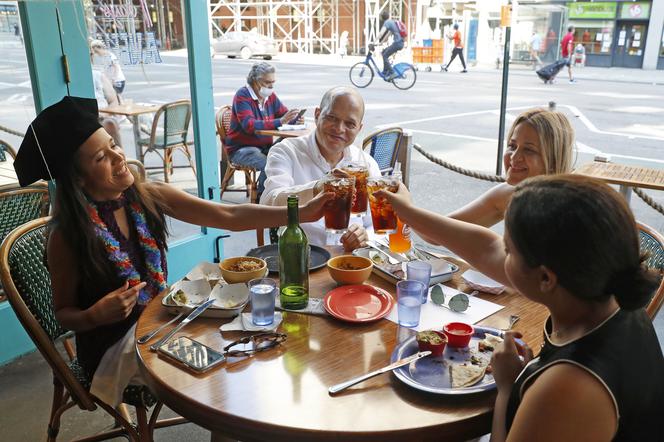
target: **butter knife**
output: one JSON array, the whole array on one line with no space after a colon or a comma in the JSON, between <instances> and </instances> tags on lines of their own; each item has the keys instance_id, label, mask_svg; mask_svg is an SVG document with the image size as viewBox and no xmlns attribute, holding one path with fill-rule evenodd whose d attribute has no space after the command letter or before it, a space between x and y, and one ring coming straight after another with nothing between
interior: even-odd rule
<instances>
[{"instance_id":1,"label":"butter knife","mask_svg":"<svg viewBox=\"0 0 664 442\"><path fill-rule=\"evenodd\" d=\"M391 371L397 368L408 364L431 354L431 351L423 351L397 361L387 366L360 376L356 377L344 382L329 387L328 392L331 394L335 394L349 387L381 374Z\"/></svg>"},{"instance_id":2,"label":"butter knife","mask_svg":"<svg viewBox=\"0 0 664 442\"><path fill-rule=\"evenodd\" d=\"M159 347L169 340L179 331L186 325L206 310L210 306L215 302L215 298L211 298L196 307L185 319L166 335L154 344L150 346L151 351L156 351Z\"/></svg>"}]
</instances>

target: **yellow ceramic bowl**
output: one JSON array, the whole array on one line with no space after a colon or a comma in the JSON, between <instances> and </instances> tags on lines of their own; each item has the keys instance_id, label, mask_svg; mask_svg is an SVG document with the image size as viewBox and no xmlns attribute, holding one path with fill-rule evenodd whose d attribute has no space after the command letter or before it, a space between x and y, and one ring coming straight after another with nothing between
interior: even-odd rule
<instances>
[{"instance_id":1,"label":"yellow ceramic bowl","mask_svg":"<svg viewBox=\"0 0 664 442\"><path fill-rule=\"evenodd\" d=\"M351 255L342 255L330 259L327 263L327 267L331 277L339 284L344 285L351 285L362 284L370 277L373 267L372 261L368 258Z\"/></svg>"},{"instance_id":2,"label":"yellow ceramic bowl","mask_svg":"<svg viewBox=\"0 0 664 442\"><path fill-rule=\"evenodd\" d=\"M253 279L264 277L267 273L267 263L262 259L254 257L242 256L240 257L236 257L224 259L219 265L223 277L226 282L230 284L237 283L245 283ZM230 269L241 261L251 261L259 263L261 267L254 270L246 271L234 271Z\"/></svg>"}]
</instances>

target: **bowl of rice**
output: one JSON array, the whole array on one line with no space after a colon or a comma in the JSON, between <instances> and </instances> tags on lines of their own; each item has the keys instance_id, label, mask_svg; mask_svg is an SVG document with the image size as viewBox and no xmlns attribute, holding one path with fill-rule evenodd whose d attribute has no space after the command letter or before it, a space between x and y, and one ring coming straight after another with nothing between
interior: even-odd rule
<instances>
[{"instance_id":1,"label":"bowl of rice","mask_svg":"<svg viewBox=\"0 0 664 442\"><path fill-rule=\"evenodd\" d=\"M268 271L266 262L262 259L254 257L244 256L236 257L224 259L219 265L223 277L226 282L230 284L237 283L245 283L253 279L264 277Z\"/></svg>"}]
</instances>

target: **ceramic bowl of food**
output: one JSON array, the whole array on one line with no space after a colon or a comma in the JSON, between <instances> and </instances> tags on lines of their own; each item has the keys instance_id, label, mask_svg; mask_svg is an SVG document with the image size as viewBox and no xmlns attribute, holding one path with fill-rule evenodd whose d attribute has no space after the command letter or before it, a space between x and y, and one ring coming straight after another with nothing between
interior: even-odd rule
<instances>
[{"instance_id":1,"label":"ceramic bowl of food","mask_svg":"<svg viewBox=\"0 0 664 442\"><path fill-rule=\"evenodd\" d=\"M245 283L253 279L264 277L268 271L266 262L262 259L254 257L244 256L236 257L224 259L219 265L222 276L226 282L230 284L239 283Z\"/></svg>"},{"instance_id":2,"label":"ceramic bowl of food","mask_svg":"<svg viewBox=\"0 0 664 442\"><path fill-rule=\"evenodd\" d=\"M327 263L327 267L330 275L334 281L341 285L358 285L362 284L369 279L373 268L373 264L371 259L362 256L346 255L342 255L330 259Z\"/></svg>"},{"instance_id":3,"label":"ceramic bowl of food","mask_svg":"<svg viewBox=\"0 0 664 442\"><path fill-rule=\"evenodd\" d=\"M450 347L461 348L468 346L474 331L473 327L468 324L460 322L454 322L446 324L443 328L443 331L448 340L448 344Z\"/></svg>"},{"instance_id":4,"label":"ceramic bowl of food","mask_svg":"<svg viewBox=\"0 0 664 442\"><path fill-rule=\"evenodd\" d=\"M427 331L418 332L416 336L417 343L420 351L431 351L431 356L437 357L442 355L448 341L447 336L443 332L432 330L425 330Z\"/></svg>"}]
</instances>

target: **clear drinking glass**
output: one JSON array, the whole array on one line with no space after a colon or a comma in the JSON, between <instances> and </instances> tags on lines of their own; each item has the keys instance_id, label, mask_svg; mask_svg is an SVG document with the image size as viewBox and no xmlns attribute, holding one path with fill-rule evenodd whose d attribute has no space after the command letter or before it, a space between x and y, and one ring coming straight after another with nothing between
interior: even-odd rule
<instances>
[{"instance_id":1,"label":"clear drinking glass","mask_svg":"<svg viewBox=\"0 0 664 442\"><path fill-rule=\"evenodd\" d=\"M422 296L421 304L427 303L428 289L430 282L432 267L430 263L422 261L409 261L406 266L406 276L408 280L413 280L422 282L425 286Z\"/></svg>"},{"instance_id":2,"label":"clear drinking glass","mask_svg":"<svg viewBox=\"0 0 664 442\"><path fill-rule=\"evenodd\" d=\"M421 303L422 293L425 289L424 283L418 281L404 280L397 283L398 322L400 326L407 327L416 327L419 323L422 301Z\"/></svg>"},{"instance_id":3,"label":"clear drinking glass","mask_svg":"<svg viewBox=\"0 0 664 442\"><path fill-rule=\"evenodd\" d=\"M397 229L397 217L390 203L385 199L374 196L374 192L381 190L386 190L396 194L398 190L402 174L396 174L379 177L370 177L367 181L367 186L370 208L374 230L376 234L382 234L395 233Z\"/></svg>"},{"instance_id":4,"label":"clear drinking glass","mask_svg":"<svg viewBox=\"0 0 664 442\"><path fill-rule=\"evenodd\" d=\"M252 321L254 325L263 326L272 324L274 320L275 305L275 301L278 291L276 282L269 278L259 278L251 280L248 284L250 293L252 311Z\"/></svg>"}]
</instances>

